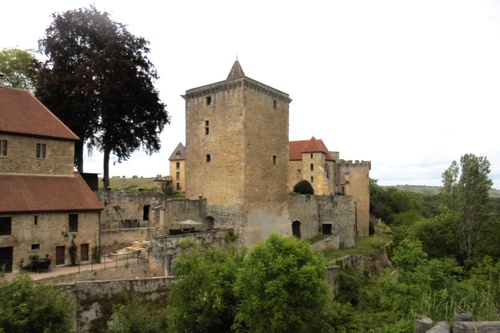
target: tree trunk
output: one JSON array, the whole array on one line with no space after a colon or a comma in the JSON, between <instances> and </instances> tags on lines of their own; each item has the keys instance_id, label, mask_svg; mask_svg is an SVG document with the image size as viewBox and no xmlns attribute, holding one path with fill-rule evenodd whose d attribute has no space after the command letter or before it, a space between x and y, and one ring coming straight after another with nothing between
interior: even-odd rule
<instances>
[{"instance_id":1,"label":"tree trunk","mask_svg":"<svg viewBox=\"0 0 500 333\"><path fill-rule=\"evenodd\" d=\"M492 333L500 333L500 322L496 321L489 322L456 322L453 329L453 333L487 333L485 332Z\"/></svg>"},{"instance_id":2,"label":"tree trunk","mask_svg":"<svg viewBox=\"0 0 500 333\"><path fill-rule=\"evenodd\" d=\"M431 329L426 332L427 333L451 333L451 324L447 322L440 322Z\"/></svg>"},{"instance_id":3,"label":"tree trunk","mask_svg":"<svg viewBox=\"0 0 500 333\"><path fill-rule=\"evenodd\" d=\"M104 189L106 190L110 189L109 174L109 165L110 153L109 149L105 148L104 150L103 167L103 177Z\"/></svg>"}]
</instances>

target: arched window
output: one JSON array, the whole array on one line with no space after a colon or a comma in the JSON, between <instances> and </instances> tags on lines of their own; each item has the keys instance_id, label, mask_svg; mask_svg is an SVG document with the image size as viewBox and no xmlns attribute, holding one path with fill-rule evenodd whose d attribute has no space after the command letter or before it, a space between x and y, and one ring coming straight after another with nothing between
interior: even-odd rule
<instances>
[{"instance_id":1,"label":"arched window","mask_svg":"<svg viewBox=\"0 0 500 333\"><path fill-rule=\"evenodd\" d=\"M297 220L294 220L292 224L292 235L300 239L301 237L301 222Z\"/></svg>"}]
</instances>

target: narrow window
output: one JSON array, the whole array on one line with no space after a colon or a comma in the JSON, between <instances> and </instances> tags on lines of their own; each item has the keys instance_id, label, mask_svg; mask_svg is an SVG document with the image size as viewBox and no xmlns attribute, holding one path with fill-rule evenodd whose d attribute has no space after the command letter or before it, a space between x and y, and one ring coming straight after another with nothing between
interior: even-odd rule
<instances>
[{"instance_id":1,"label":"narrow window","mask_svg":"<svg viewBox=\"0 0 500 333\"><path fill-rule=\"evenodd\" d=\"M0 235L11 235L11 223L12 218L10 217L0 217Z\"/></svg>"},{"instance_id":2,"label":"narrow window","mask_svg":"<svg viewBox=\"0 0 500 333\"><path fill-rule=\"evenodd\" d=\"M42 144L38 143L36 145L36 158L45 158L46 156L46 144Z\"/></svg>"},{"instance_id":3,"label":"narrow window","mask_svg":"<svg viewBox=\"0 0 500 333\"><path fill-rule=\"evenodd\" d=\"M31 246L31 250L39 250L40 248L40 244L32 244Z\"/></svg>"},{"instance_id":4,"label":"narrow window","mask_svg":"<svg viewBox=\"0 0 500 333\"><path fill-rule=\"evenodd\" d=\"M180 162L176 162L176 169L180 169Z\"/></svg>"},{"instance_id":5,"label":"narrow window","mask_svg":"<svg viewBox=\"0 0 500 333\"><path fill-rule=\"evenodd\" d=\"M210 133L209 120L205 120L205 135L208 135Z\"/></svg>"},{"instance_id":6,"label":"narrow window","mask_svg":"<svg viewBox=\"0 0 500 333\"><path fill-rule=\"evenodd\" d=\"M313 157L313 153L310 153L310 157L312 160Z\"/></svg>"},{"instance_id":7,"label":"narrow window","mask_svg":"<svg viewBox=\"0 0 500 333\"><path fill-rule=\"evenodd\" d=\"M180 172L176 172L176 180L180 180Z\"/></svg>"},{"instance_id":8,"label":"narrow window","mask_svg":"<svg viewBox=\"0 0 500 333\"><path fill-rule=\"evenodd\" d=\"M275 110L277 107L277 101L275 100L273 100L273 106Z\"/></svg>"},{"instance_id":9,"label":"narrow window","mask_svg":"<svg viewBox=\"0 0 500 333\"><path fill-rule=\"evenodd\" d=\"M275 155L273 155L273 165L276 165L277 161L277 156Z\"/></svg>"},{"instance_id":10,"label":"narrow window","mask_svg":"<svg viewBox=\"0 0 500 333\"><path fill-rule=\"evenodd\" d=\"M176 190L178 191L182 190L181 189L180 183L176 183Z\"/></svg>"},{"instance_id":11,"label":"narrow window","mask_svg":"<svg viewBox=\"0 0 500 333\"><path fill-rule=\"evenodd\" d=\"M149 220L150 210L150 205L144 205L143 208L143 220Z\"/></svg>"},{"instance_id":12,"label":"narrow window","mask_svg":"<svg viewBox=\"0 0 500 333\"><path fill-rule=\"evenodd\" d=\"M212 100L211 96L207 96L206 99L206 105L211 105Z\"/></svg>"},{"instance_id":13,"label":"narrow window","mask_svg":"<svg viewBox=\"0 0 500 333\"><path fill-rule=\"evenodd\" d=\"M312 162L310 165L310 170L313 171L314 169L314 165Z\"/></svg>"},{"instance_id":14,"label":"narrow window","mask_svg":"<svg viewBox=\"0 0 500 333\"><path fill-rule=\"evenodd\" d=\"M314 181L314 176L311 176L311 183L315 182Z\"/></svg>"},{"instance_id":15,"label":"narrow window","mask_svg":"<svg viewBox=\"0 0 500 333\"><path fill-rule=\"evenodd\" d=\"M211 156L212 155L208 154L206 156L206 162L211 162Z\"/></svg>"},{"instance_id":16,"label":"narrow window","mask_svg":"<svg viewBox=\"0 0 500 333\"><path fill-rule=\"evenodd\" d=\"M0 156L7 156L8 150L8 141L6 140L0 140L0 144L1 148L0 152Z\"/></svg>"},{"instance_id":17,"label":"narrow window","mask_svg":"<svg viewBox=\"0 0 500 333\"><path fill-rule=\"evenodd\" d=\"M34 218L34 225L37 225L38 223L38 216L35 215Z\"/></svg>"},{"instance_id":18,"label":"narrow window","mask_svg":"<svg viewBox=\"0 0 500 333\"><path fill-rule=\"evenodd\" d=\"M325 164L325 168L326 176L327 180L329 177L329 169L327 164Z\"/></svg>"},{"instance_id":19,"label":"narrow window","mask_svg":"<svg viewBox=\"0 0 500 333\"><path fill-rule=\"evenodd\" d=\"M78 232L78 214L69 214L69 232Z\"/></svg>"}]
</instances>

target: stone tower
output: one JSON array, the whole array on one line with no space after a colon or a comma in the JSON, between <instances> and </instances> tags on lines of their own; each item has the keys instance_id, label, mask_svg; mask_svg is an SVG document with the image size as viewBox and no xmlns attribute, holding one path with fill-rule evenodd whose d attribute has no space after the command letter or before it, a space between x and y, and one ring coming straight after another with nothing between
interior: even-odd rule
<instances>
[{"instance_id":1,"label":"stone tower","mask_svg":"<svg viewBox=\"0 0 500 333\"><path fill-rule=\"evenodd\" d=\"M207 204L208 218L214 220L215 227L232 227L244 237L243 242L250 246L264 239L272 232L290 234L290 223L288 213L289 196L288 185L288 163L289 159L288 146L289 116L289 95L245 76L244 72L239 62L235 61L226 80L188 90L184 96L186 103L186 198L191 199L206 198Z\"/></svg>"}]
</instances>

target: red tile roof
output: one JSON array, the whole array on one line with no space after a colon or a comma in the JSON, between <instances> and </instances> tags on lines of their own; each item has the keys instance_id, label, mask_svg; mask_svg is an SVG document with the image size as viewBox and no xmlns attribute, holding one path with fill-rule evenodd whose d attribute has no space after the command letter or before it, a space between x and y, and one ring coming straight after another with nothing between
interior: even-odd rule
<instances>
[{"instance_id":1,"label":"red tile roof","mask_svg":"<svg viewBox=\"0 0 500 333\"><path fill-rule=\"evenodd\" d=\"M0 87L0 132L18 133L30 135L58 138L72 140L80 140L77 136L28 91L4 87Z\"/></svg>"},{"instance_id":2,"label":"red tile roof","mask_svg":"<svg viewBox=\"0 0 500 333\"><path fill-rule=\"evenodd\" d=\"M326 154L326 160L334 160L332 155L324 143L321 139L315 139L314 136L309 140L291 141L289 143L289 160L302 160L302 153L315 153L320 152Z\"/></svg>"},{"instance_id":3,"label":"red tile roof","mask_svg":"<svg viewBox=\"0 0 500 333\"><path fill-rule=\"evenodd\" d=\"M83 179L76 171L74 176L47 176L0 174L0 188L2 188L2 194L0 202L0 213L41 212L83 211L97 211L103 209L102 205Z\"/></svg>"}]
</instances>

